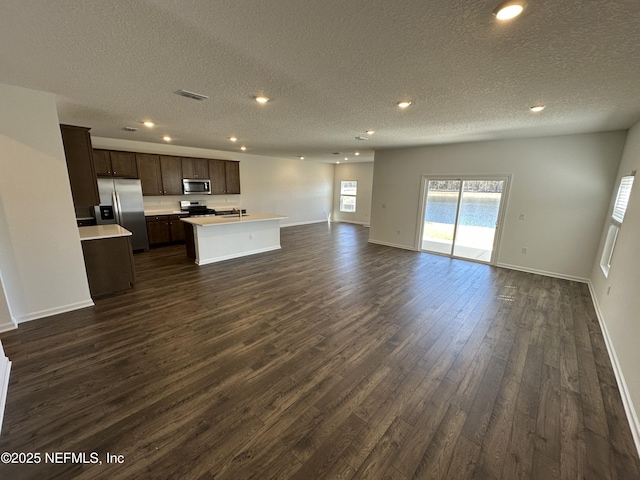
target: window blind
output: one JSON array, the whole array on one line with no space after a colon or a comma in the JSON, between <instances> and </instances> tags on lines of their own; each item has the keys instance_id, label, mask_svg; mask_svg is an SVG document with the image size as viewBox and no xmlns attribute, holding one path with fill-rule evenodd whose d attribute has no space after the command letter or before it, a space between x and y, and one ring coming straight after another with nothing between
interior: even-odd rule
<instances>
[{"instance_id":1,"label":"window blind","mask_svg":"<svg viewBox=\"0 0 640 480\"><path fill-rule=\"evenodd\" d=\"M622 177L618 191L612 214L612 218L616 223L622 224L628 204L634 180L634 175Z\"/></svg>"}]
</instances>

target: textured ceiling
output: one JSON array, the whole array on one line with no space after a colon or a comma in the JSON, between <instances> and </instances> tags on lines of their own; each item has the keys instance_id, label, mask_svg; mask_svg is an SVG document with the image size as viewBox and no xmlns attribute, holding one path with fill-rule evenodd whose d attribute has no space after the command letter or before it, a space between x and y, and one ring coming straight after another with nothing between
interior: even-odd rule
<instances>
[{"instance_id":1,"label":"textured ceiling","mask_svg":"<svg viewBox=\"0 0 640 480\"><path fill-rule=\"evenodd\" d=\"M171 135L173 144L232 151L244 144L252 154L288 157L303 155L311 161L331 161L363 151L360 160L371 160L375 149L505 138L626 129L640 118L640 0L531 0L522 17L508 23L497 22L491 13L500 1L476 0L326 0L320 1L268 0L121 1L3 0L0 16L0 82L55 93L61 122L91 127L95 136L162 143L162 135ZM201 103L176 96L180 88L210 96ZM532 114L527 107L541 102L548 107L540 114ZM261 93L273 99L263 106L251 99ZM354 140L368 129L377 131L366 141ZM414 103L402 112L395 103L407 99ZM139 122L151 118L158 126L149 130ZM124 132L123 126L139 127L138 132ZM240 138L236 145L227 140L232 135Z\"/></svg>"}]
</instances>

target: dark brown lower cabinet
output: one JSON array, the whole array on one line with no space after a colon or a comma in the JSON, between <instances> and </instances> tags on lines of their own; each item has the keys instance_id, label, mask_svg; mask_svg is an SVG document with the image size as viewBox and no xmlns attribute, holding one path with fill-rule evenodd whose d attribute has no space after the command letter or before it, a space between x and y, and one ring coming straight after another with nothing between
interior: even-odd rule
<instances>
[{"instance_id":1,"label":"dark brown lower cabinet","mask_svg":"<svg viewBox=\"0 0 640 480\"><path fill-rule=\"evenodd\" d=\"M170 235L168 215L158 215L160 216L146 217L147 232L150 247L170 243Z\"/></svg>"},{"instance_id":2,"label":"dark brown lower cabinet","mask_svg":"<svg viewBox=\"0 0 640 480\"><path fill-rule=\"evenodd\" d=\"M192 224L183 222L184 224L185 237L186 253L188 258L195 260L196 258L195 245L194 232L194 228L195 228Z\"/></svg>"},{"instance_id":3,"label":"dark brown lower cabinet","mask_svg":"<svg viewBox=\"0 0 640 480\"><path fill-rule=\"evenodd\" d=\"M82 241L82 246L89 286L92 299L104 296L131 288L135 280L135 270L130 237L115 237Z\"/></svg>"},{"instance_id":4,"label":"dark brown lower cabinet","mask_svg":"<svg viewBox=\"0 0 640 480\"><path fill-rule=\"evenodd\" d=\"M185 238L183 222L179 220L187 215L166 215L146 216L148 238L150 246L156 246L174 243L184 242Z\"/></svg>"},{"instance_id":5,"label":"dark brown lower cabinet","mask_svg":"<svg viewBox=\"0 0 640 480\"><path fill-rule=\"evenodd\" d=\"M179 219L186 217L183 215L171 215L169 219L169 224L171 237L171 241L174 243L185 242L185 234L184 223Z\"/></svg>"}]
</instances>

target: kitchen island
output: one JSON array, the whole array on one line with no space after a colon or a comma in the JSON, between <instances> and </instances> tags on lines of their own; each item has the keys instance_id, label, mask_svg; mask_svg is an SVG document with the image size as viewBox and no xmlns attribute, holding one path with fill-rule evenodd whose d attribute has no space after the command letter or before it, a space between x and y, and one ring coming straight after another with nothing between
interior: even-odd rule
<instances>
[{"instance_id":1,"label":"kitchen island","mask_svg":"<svg viewBox=\"0 0 640 480\"><path fill-rule=\"evenodd\" d=\"M187 252L187 256L195 260L195 264L202 265L254 254L280 249L280 220L288 217L269 213L253 213L246 215L226 215L191 217L181 219L185 224L185 232Z\"/></svg>"}]
</instances>

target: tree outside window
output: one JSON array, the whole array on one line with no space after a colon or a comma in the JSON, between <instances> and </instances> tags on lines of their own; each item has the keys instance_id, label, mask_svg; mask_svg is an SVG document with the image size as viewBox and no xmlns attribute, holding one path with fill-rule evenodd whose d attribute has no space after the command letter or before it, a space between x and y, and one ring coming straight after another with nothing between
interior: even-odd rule
<instances>
[{"instance_id":1,"label":"tree outside window","mask_svg":"<svg viewBox=\"0 0 640 480\"><path fill-rule=\"evenodd\" d=\"M349 181L341 181L340 200L340 211L345 212L354 213L356 210L357 180L351 180Z\"/></svg>"}]
</instances>

